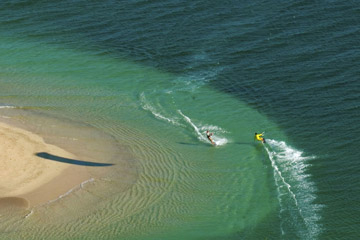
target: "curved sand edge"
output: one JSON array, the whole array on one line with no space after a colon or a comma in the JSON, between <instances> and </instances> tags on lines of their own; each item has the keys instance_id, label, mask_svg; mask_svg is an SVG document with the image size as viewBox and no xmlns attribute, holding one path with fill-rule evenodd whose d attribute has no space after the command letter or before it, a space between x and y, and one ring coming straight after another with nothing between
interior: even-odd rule
<instances>
[{"instance_id":1,"label":"curved sand edge","mask_svg":"<svg viewBox=\"0 0 360 240\"><path fill-rule=\"evenodd\" d=\"M7 199L7 205L11 199L25 198L30 203L27 207L41 204L54 199L91 177L85 166L73 165L40 157L36 154L45 152L58 157L72 159L76 158L74 155L56 146L45 143L42 137L22 129L16 128L0 122L0 199Z\"/></svg>"}]
</instances>

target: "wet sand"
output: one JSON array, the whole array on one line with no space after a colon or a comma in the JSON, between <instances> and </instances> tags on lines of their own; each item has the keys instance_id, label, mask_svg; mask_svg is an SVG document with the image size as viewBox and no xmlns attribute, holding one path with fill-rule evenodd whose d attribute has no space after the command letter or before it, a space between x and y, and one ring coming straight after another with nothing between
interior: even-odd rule
<instances>
[{"instance_id":1,"label":"wet sand","mask_svg":"<svg viewBox=\"0 0 360 240\"><path fill-rule=\"evenodd\" d=\"M42 137L25 130L8 125L4 123L0 123L0 194L0 206L7 206L26 208L42 204L57 198L83 182L91 178L90 174L87 169L86 165L76 164L68 164L72 161L79 161L76 156L56 146L45 143Z\"/></svg>"}]
</instances>

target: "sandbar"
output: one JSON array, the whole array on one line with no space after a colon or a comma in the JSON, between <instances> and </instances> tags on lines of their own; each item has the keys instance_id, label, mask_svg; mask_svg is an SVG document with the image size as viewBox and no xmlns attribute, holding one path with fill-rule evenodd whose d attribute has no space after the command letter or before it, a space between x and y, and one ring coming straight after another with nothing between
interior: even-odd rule
<instances>
[{"instance_id":1,"label":"sandbar","mask_svg":"<svg viewBox=\"0 0 360 240\"><path fill-rule=\"evenodd\" d=\"M24 208L40 205L55 199L85 181L91 177L86 167L53 160L42 157L40 153L47 153L60 158L69 159L77 159L77 157L61 148L46 143L42 137L28 131L0 122L0 207L9 205L20 206Z\"/></svg>"}]
</instances>

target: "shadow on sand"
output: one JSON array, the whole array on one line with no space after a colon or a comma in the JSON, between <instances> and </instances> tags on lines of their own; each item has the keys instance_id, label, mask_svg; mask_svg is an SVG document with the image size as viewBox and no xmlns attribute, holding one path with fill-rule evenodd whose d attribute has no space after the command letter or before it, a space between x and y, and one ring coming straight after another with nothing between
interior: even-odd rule
<instances>
[{"instance_id":1,"label":"shadow on sand","mask_svg":"<svg viewBox=\"0 0 360 240\"><path fill-rule=\"evenodd\" d=\"M67 158L62 157L53 155L45 152L39 152L35 154L35 155L42 158L59 162L78 165L84 166L97 167L102 167L111 166L115 164L107 163L101 163L84 161Z\"/></svg>"}]
</instances>

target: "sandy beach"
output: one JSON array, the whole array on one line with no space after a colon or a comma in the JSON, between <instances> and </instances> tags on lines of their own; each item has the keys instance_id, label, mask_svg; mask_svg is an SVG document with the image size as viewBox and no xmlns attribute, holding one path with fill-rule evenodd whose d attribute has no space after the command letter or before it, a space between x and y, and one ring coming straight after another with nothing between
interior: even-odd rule
<instances>
[{"instance_id":1,"label":"sandy beach","mask_svg":"<svg viewBox=\"0 0 360 240\"><path fill-rule=\"evenodd\" d=\"M0 123L0 180L0 207L18 207L27 208L45 203L57 198L71 189L90 178L90 175L85 166L77 164L69 164L69 161L77 161L74 155L56 146L45 143L42 137L25 130L8 125L4 123Z\"/></svg>"}]
</instances>

